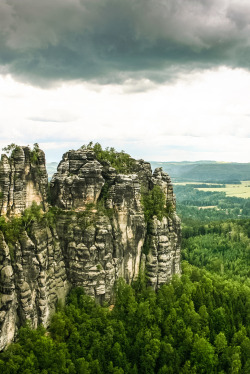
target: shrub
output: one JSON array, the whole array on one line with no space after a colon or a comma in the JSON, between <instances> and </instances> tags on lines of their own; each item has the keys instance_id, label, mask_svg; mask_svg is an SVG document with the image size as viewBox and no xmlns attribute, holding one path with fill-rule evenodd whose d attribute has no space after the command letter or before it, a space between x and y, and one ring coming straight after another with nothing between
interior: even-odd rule
<instances>
[{"instance_id":1,"label":"shrub","mask_svg":"<svg viewBox=\"0 0 250 374\"><path fill-rule=\"evenodd\" d=\"M11 143L11 144L1 149L8 154L13 152L15 148L16 150L17 146L15 143Z\"/></svg>"},{"instance_id":2,"label":"shrub","mask_svg":"<svg viewBox=\"0 0 250 374\"><path fill-rule=\"evenodd\" d=\"M20 217L12 217L7 221L4 216L0 217L0 229L3 233L6 241L9 246L14 246L17 241L21 238L25 231L25 230L29 233L31 226L34 221L41 221L43 217L43 213L42 213L40 205L37 205L34 201L30 208L26 208Z\"/></svg>"},{"instance_id":3,"label":"shrub","mask_svg":"<svg viewBox=\"0 0 250 374\"><path fill-rule=\"evenodd\" d=\"M142 196L142 204L144 208L144 213L146 222L149 222L155 215L161 221L164 215L168 215L168 212L166 208L166 197L160 186L156 185L148 193L143 193Z\"/></svg>"},{"instance_id":4,"label":"shrub","mask_svg":"<svg viewBox=\"0 0 250 374\"><path fill-rule=\"evenodd\" d=\"M110 162L111 166L116 169L118 173L128 174L133 172L136 162L130 155L126 153L122 150L121 152L117 152L114 147L106 147L105 150L101 148L103 147L98 143L93 144L93 142L91 142L86 146L81 147L84 149L88 149L93 150L96 156L97 160L101 163L103 163L107 161Z\"/></svg>"},{"instance_id":5,"label":"shrub","mask_svg":"<svg viewBox=\"0 0 250 374\"><path fill-rule=\"evenodd\" d=\"M40 148L39 147L38 143L34 143L33 148L30 154L30 159L32 164L38 164L38 156Z\"/></svg>"}]
</instances>

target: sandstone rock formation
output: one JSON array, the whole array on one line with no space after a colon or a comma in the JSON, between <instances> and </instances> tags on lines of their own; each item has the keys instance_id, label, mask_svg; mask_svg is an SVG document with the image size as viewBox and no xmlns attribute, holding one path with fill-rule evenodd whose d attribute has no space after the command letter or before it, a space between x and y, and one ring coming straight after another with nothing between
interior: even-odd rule
<instances>
[{"instance_id":1,"label":"sandstone rock formation","mask_svg":"<svg viewBox=\"0 0 250 374\"><path fill-rule=\"evenodd\" d=\"M36 156L36 163L32 163L32 151L27 147L19 147L11 157L3 156L0 165L0 213L12 222L10 217L19 214L32 205L32 201L40 203L44 213L41 218L32 220L21 232L18 238L10 239L6 230L0 231L0 349L4 349L14 338L18 327L28 319L34 328L40 323L48 326L50 317L59 299L64 300L70 288L76 286L83 286L87 293L101 301L112 301L114 281L119 277L124 277L128 283L137 278L141 267L146 271L148 282L155 289L170 279L174 273L180 273L180 223L175 211L175 201L172 185L169 176L160 169L156 169L153 175L149 163L133 160L133 167L130 174L120 174L106 161L98 161L93 150L84 148L64 154L61 162L50 183L50 208L48 208L48 185L43 152L39 150ZM142 201L142 192L147 193L157 185L164 191L167 206L171 206L171 214L166 214L160 221L155 215L150 223L146 223Z\"/></svg>"},{"instance_id":2,"label":"sandstone rock formation","mask_svg":"<svg viewBox=\"0 0 250 374\"><path fill-rule=\"evenodd\" d=\"M5 154L1 156L0 167L0 215L15 215L19 214L29 207L30 207L33 201L40 205L41 203L45 210L47 199L47 190L48 182L47 173L45 165L45 156L43 151L38 148L31 151L29 147L16 147L9 158Z\"/></svg>"}]
</instances>

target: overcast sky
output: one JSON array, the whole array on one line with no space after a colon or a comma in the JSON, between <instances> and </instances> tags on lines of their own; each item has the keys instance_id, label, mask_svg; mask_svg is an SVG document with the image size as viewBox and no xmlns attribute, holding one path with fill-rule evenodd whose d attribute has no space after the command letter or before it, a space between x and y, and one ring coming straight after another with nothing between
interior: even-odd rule
<instances>
[{"instance_id":1,"label":"overcast sky","mask_svg":"<svg viewBox=\"0 0 250 374\"><path fill-rule=\"evenodd\" d=\"M123 149L134 157L160 161L207 160L250 162L250 0L42 0L0 0L0 148L13 142L22 145L37 143L45 150L48 161L59 161L63 152L69 149L76 149L92 140L100 142L104 147L113 146L118 150Z\"/></svg>"}]
</instances>

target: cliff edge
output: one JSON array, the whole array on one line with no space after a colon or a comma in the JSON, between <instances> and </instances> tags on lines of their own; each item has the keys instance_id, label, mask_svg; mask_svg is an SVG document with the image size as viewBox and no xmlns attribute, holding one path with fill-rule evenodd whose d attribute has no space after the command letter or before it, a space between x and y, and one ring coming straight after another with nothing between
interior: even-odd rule
<instances>
[{"instance_id":1,"label":"cliff edge","mask_svg":"<svg viewBox=\"0 0 250 374\"><path fill-rule=\"evenodd\" d=\"M152 173L150 164L142 160L134 160L124 152L118 153L112 148L103 151L99 144L65 152L49 187L46 170L44 153L38 148L31 150L27 147L16 147L9 158L3 154L0 165L0 350L4 349L15 337L18 327L28 320L34 328L40 323L48 326L50 317L59 299L64 301L70 287L83 286L86 292L102 302L112 300L114 281L122 276L128 282L135 280L141 269L146 272L148 284L155 289L170 279L174 273L180 273L180 221L175 212L175 201L172 184L168 175L159 168Z\"/></svg>"}]
</instances>

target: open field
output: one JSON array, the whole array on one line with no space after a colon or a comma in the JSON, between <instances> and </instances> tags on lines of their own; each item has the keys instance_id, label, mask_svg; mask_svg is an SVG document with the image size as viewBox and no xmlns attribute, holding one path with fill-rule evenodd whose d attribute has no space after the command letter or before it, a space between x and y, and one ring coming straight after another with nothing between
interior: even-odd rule
<instances>
[{"instance_id":1,"label":"open field","mask_svg":"<svg viewBox=\"0 0 250 374\"><path fill-rule=\"evenodd\" d=\"M213 206L201 206L197 208L200 209L216 209L214 208L218 209L219 208L215 205L211 205Z\"/></svg>"},{"instance_id":2,"label":"open field","mask_svg":"<svg viewBox=\"0 0 250 374\"><path fill-rule=\"evenodd\" d=\"M209 185L213 185L217 184L218 186L218 188L223 184L219 183L215 183L217 182L212 183L211 181L211 183L207 182L201 182L187 181L185 182L173 182L174 185L200 185L198 184L202 185L204 184ZM210 187L209 190L212 190Z\"/></svg>"},{"instance_id":3,"label":"open field","mask_svg":"<svg viewBox=\"0 0 250 374\"><path fill-rule=\"evenodd\" d=\"M241 184L226 184L226 187L224 188L197 188L198 190L212 192L212 191L219 192L225 192L227 196L233 196L243 198L250 198L250 181L242 181Z\"/></svg>"}]
</instances>

